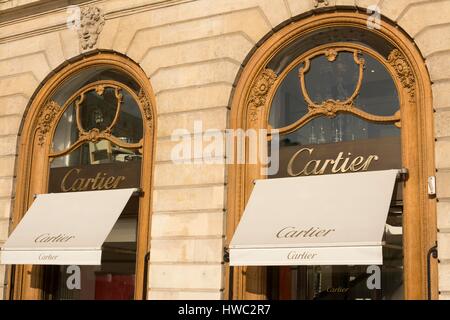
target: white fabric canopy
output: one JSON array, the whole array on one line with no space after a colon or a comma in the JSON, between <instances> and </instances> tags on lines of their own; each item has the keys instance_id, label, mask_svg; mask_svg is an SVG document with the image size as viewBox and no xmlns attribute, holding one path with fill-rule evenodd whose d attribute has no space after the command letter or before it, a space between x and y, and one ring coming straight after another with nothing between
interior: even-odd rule
<instances>
[{"instance_id":1,"label":"white fabric canopy","mask_svg":"<svg viewBox=\"0 0 450 320\"><path fill-rule=\"evenodd\" d=\"M117 189L116 190L61 193L55 193L39 195L1 249L0 254L0 264L78 265L101 265L101 248L131 196L137 189Z\"/></svg>"},{"instance_id":2,"label":"white fabric canopy","mask_svg":"<svg viewBox=\"0 0 450 320\"><path fill-rule=\"evenodd\" d=\"M398 170L368 172L261 180L257 181L230 245L230 265L254 265L258 266L281 265L382 265L382 239L394 186Z\"/></svg>"}]
</instances>

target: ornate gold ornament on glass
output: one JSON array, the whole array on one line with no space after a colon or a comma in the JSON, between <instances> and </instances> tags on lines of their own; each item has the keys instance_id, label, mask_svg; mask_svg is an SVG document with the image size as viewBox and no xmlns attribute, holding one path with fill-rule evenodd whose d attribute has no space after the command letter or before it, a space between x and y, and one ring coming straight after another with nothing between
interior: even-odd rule
<instances>
[{"instance_id":1,"label":"ornate gold ornament on glass","mask_svg":"<svg viewBox=\"0 0 450 320\"><path fill-rule=\"evenodd\" d=\"M288 134L295 131L309 122L316 118L324 116L330 118L334 118L340 113L345 113L352 114L360 118L371 122L382 123L393 123L400 128L400 110L391 116L380 116L368 113L359 108L355 105L355 101L360 92L364 76L365 61L361 56L361 50L350 47L337 47L328 47L314 52L307 56L302 60L303 66L299 68L299 72L300 88L308 108L308 112L295 122L287 126L278 129L280 134ZM310 70L311 64L311 60L322 55L326 57L328 62L332 63L336 61L340 52L349 52L353 54L354 62L359 68L359 77L353 94L344 101L331 99L326 100L318 103L313 101L310 97L306 88L305 76Z\"/></svg>"},{"instance_id":2,"label":"ornate gold ornament on glass","mask_svg":"<svg viewBox=\"0 0 450 320\"><path fill-rule=\"evenodd\" d=\"M138 97L131 89L127 88L121 84L120 85L114 81L97 81L82 88L65 103L64 107L60 108L49 108L53 115L51 121L53 121L61 115L73 101L75 105L76 119L76 123L79 134L78 140L65 150L58 152L52 151L49 156L53 158L59 157L68 154L79 147L86 142L97 142L101 140L107 140L121 148L137 150L141 153L143 144L142 138L138 143L128 143L116 137L112 134L112 130L117 123L120 113L123 100L122 90L126 90L144 110L147 122L151 122L152 115L150 110L151 106L148 99L145 96L142 89ZM83 128L81 120L81 107L87 93L94 91L97 95L102 96L107 88L114 89L115 96L117 103L116 111L113 119L111 123L106 129L102 130L98 128L93 128L88 131ZM60 113L58 117L54 113L55 109ZM54 105L57 103L52 101L48 105ZM45 133L45 128L39 130Z\"/></svg>"},{"instance_id":3,"label":"ornate gold ornament on glass","mask_svg":"<svg viewBox=\"0 0 450 320\"><path fill-rule=\"evenodd\" d=\"M249 109L249 115L252 122L258 121L259 109L266 104L267 100L267 96L271 89L277 79L276 73L270 69L264 69L261 73L252 88L250 96L248 101Z\"/></svg>"}]
</instances>

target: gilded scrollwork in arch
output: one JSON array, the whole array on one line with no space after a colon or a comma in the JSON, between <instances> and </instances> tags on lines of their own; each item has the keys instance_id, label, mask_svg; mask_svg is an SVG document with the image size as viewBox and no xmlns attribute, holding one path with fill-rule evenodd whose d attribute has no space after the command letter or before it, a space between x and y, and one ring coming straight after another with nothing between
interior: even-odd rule
<instances>
[{"instance_id":1,"label":"gilded scrollwork in arch","mask_svg":"<svg viewBox=\"0 0 450 320\"><path fill-rule=\"evenodd\" d=\"M46 141L46 137L53 127L57 118L57 116L62 110L61 106L54 101L48 101L39 113L38 118L37 131L37 135L38 143L41 147Z\"/></svg>"},{"instance_id":2,"label":"gilded scrollwork in arch","mask_svg":"<svg viewBox=\"0 0 450 320\"><path fill-rule=\"evenodd\" d=\"M391 66L395 69L397 75L401 82L403 86L407 91L412 101L415 99L415 78L411 67L405 57L398 49L394 49L388 56L388 61Z\"/></svg>"},{"instance_id":3,"label":"gilded scrollwork in arch","mask_svg":"<svg viewBox=\"0 0 450 320\"><path fill-rule=\"evenodd\" d=\"M361 52L355 49L353 50L329 48L305 59L304 66L299 68L299 77L301 85L301 89L304 98L307 103L309 111L313 114L325 115L330 118L335 117L339 111L346 112L352 112L354 107L354 101L359 94L361 89L365 64L365 60L360 57ZM335 62L340 51L351 51L353 54L354 61L359 67L359 76L357 84L353 94L344 101L331 99L318 103L314 102L310 97L306 87L305 78L305 74L309 72L311 64L311 59L323 54L329 62Z\"/></svg>"},{"instance_id":4,"label":"gilded scrollwork in arch","mask_svg":"<svg viewBox=\"0 0 450 320\"><path fill-rule=\"evenodd\" d=\"M273 70L269 69L264 69L254 83L251 89L249 98L247 103L249 112L249 118L251 122L256 122L258 119L259 109L265 105L267 101L267 97L270 90L274 84L277 78L277 74Z\"/></svg>"},{"instance_id":5,"label":"gilded scrollwork in arch","mask_svg":"<svg viewBox=\"0 0 450 320\"><path fill-rule=\"evenodd\" d=\"M75 93L74 98L66 102L65 106L69 105L73 101L75 108L76 127L78 131L78 139L71 146L64 150L57 152L51 152L49 157L53 158L62 156L68 154L82 145L87 142L91 142L95 143L101 140L107 140L121 148L137 150L141 152L143 144L143 139L135 143L126 142L114 136L113 129L118 122L123 102L123 95L122 90L125 90L133 96L136 101L142 103L140 98L129 89L124 89L125 87L113 81L99 81L82 88L76 95ZM116 101L115 113L110 125L103 129L95 127L87 130L83 126L81 118L81 110L87 94L90 92L94 92L99 96L103 96L106 91L106 89L113 90Z\"/></svg>"},{"instance_id":6,"label":"gilded scrollwork in arch","mask_svg":"<svg viewBox=\"0 0 450 320\"><path fill-rule=\"evenodd\" d=\"M356 106L355 102L360 92L363 83L365 64L365 59L361 57L362 52L359 49L347 47L330 47L315 52L308 56L303 61L303 65L299 69L300 90L308 107L308 112L303 116L292 124L278 129L280 133L285 134L291 133L316 118L323 116L330 118L334 118L340 113L347 113L352 114L362 119L373 122L382 123L392 123L399 127L401 126L400 121L400 111L390 116L379 116L364 111ZM316 102L312 100L307 90L305 76L310 70L311 64L311 60L322 55L331 63L335 62L340 52L349 52L353 54L353 59L359 70L359 77L354 92L344 101L332 99L328 99L320 102Z\"/></svg>"},{"instance_id":7,"label":"gilded scrollwork in arch","mask_svg":"<svg viewBox=\"0 0 450 320\"><path fill-rule=\"evenodd\" d=\"M330 49L326 49L324 53L325 56L329 62L334 62L336 59L338 55L338 51L334 48L328 48Z\"/></svg>"},{"instance_id":8,"label":"gilded scrollwork in arch","mask_svg":"<svg viewBox=\"0 0 450 320\"><path fill-rule=\"evenodd\" d=\"M141 88L138 94L139 102L141 105L147 125L151 128L152 127L153 115L152 106L151 101L142 88Z\"/></svg>"}]
</instances>

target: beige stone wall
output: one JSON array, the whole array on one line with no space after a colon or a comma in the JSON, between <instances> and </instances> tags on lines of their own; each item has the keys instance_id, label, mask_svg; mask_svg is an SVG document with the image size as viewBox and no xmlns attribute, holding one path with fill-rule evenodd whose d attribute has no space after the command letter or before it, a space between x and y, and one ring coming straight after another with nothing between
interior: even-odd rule
<instances>
[{"instance_id":1,"label":"beige stone wall","mask_svg":"<svg viewBox=\"0 0 450 320\"><path fill-rule=\"evenodd\" d=\"M222 254L226 209L226 171L223 165L175 165L170 162L171 136L172 129L185 128L192 132L194 120L203 119L203 130L211 129L224 130L227 126L229 101L233 83L247 54L272 28L294 16L314 9L313 0L178 0L166 1L144 0L110 0L106 1L93 1L105 14L106 22L97 44L97 48L114 50L129 56L141 65L149 77L156 94L158 121L155 179L149 288L149 299L221 299L224 289ZM0 23L0 244L6 239L13 195L14 171L18 130L24 109L31 95L46 75L63 62L81 53L76 32L66 28L66 8L56 8L50 12L26 18L21 17ZM450 0L330 0L330 6L338 5L366 7L377 2L385 15L395 21L414 38L425 58L433 82L434 104L436 111L437 159L439 208L440 284L441 298L450 298L450 162L450 127L448 123L450 112L450 38L450 18L445 13L450 11ZM2 267L0 267L0 288L3 284ZM6 8L7 2L0 2L0 10Z\"/></svg>"},{"instance_id":2,"label":"beige stone wall","mask_svg":"<svg viewBox=\"0 0 450 320\"><path fill-rule=\"evenodd\" d=\"M0 10L5 10L28 4L30 4L34 2L38 2L40 0L0 0Z\"/></svg>"}]
</instances>

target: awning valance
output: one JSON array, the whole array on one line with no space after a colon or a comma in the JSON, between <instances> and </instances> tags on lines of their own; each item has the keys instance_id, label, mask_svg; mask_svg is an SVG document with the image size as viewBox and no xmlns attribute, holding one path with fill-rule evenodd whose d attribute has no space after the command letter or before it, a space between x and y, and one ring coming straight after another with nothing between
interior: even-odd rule
<instances>
[{"instance_id":1,"label":"awning valance","mask_svg":"<svg viewBox=\"0 0 450 320\"><path fill-rule=\"evenodd\" d=\"M54 193L38 195L25 215L1 249L0 254L0 264L78 265L101 265L101 247L110 233L129 199L137 189L118 189L116 190L79 192L67 193Z\"/></svg>"},{"instance_id":2,"label":"awning valance","mask_svg":"<svg viewBox=\"0 0 450 320\"><path fill-rule=\"evenodd\" d=\"M368 172L304 177L257 180L241 220L230 244L230 265L257 265L261 266L278 265L363 265L382 264L382 239L398 170Z\"/></svg>"}]
</instances>

